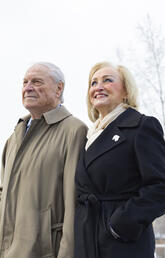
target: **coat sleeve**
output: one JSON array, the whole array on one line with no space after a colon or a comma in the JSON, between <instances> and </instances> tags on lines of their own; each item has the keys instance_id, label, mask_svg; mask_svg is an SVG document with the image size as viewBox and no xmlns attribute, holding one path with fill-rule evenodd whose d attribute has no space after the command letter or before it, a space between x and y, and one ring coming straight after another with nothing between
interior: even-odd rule
<instances>
[{"instance_id":1,"label":"coat sleeve","mask_svg":"<svg viewBox=\"0 0 165 258\"><path fill-rule=\"evenodd\" d=\"M0 200L1 202L1 198L3 189L3 182L5 167L6 151L7 149L8 141L7 141L4 147L2 155L1 170L1 177L0 192Z\"/></svg>"},{"instance_id":2,"label":"coat sleeve","mask_svg":"<svg viewBox=\"0 0 165 258\"><path fill-rule=\"evenodd\" d=\"M110 220L110 224L116 233L125 241L136 241L148 225L153 222L154 219L164 214L165 212L165 142L163 138L163 132L160 124L156 118L150 117L145 117L143 120L136 136L135 145L135 151L136 155L142 184L139 190L138 196L130 198L125 204L117 208L114 212Z\"/></svg>"},{"instance_id":3,"label":"coat sleeve","mask_svg":"<svg viewBox=\"0 0 165 258\"><path fill-rule=\"evenodd\" d=\"M62 238L60 243L60 247L58 255L58 258L73 258L74 242L74 217L75 195L75 172L79 156L80 150L85 145L87 128L83 124L80 128L73 132L68 145L69 145L67 149L67 155L64 168L63 188L64 200L64 212L63 233Z\"/></svg>"}]
</instances>

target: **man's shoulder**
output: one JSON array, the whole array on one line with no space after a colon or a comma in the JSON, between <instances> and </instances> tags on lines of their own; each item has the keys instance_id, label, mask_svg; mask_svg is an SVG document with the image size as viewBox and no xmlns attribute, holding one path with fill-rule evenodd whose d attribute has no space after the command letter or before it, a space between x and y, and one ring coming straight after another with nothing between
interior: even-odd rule
<instances>
[{"instance_id":1,"label":"man's shoulder","mask_svg":"<svg viewBox=\"0 0 165 258\"><path fill-rule=\"evenodd\" d=\"M64 119L63 123L67 125L67 127L74 128L78 128L76 129L81 128L86 128L87 130L87 125L82 121L78 118L72 115L69 116L65 119Z\"/></svg>"}]
</instances>

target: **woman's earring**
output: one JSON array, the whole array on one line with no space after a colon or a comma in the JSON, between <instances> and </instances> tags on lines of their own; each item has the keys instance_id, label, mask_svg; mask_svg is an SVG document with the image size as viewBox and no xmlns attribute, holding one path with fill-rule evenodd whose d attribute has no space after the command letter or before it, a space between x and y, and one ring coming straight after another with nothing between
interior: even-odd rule
<instances>
[{"instance_id":1,"label":"woman's earring","mask_svg":"<svg viewBox=\"0 0 165 258\"><path fill-rule=\"evenodd\" d=\"M123 102L124 104L128 104L128 99L127 98L123 98Z\"/></svg>"}]
</instances>

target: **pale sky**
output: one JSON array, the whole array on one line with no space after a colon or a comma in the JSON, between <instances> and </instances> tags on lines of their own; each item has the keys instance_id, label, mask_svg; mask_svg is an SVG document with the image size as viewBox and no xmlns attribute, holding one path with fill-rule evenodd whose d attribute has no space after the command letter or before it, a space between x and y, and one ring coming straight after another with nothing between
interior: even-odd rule
<instances>
[{"instance_id":1,"label":"pale sky","mask_svg":"<svg viewBox=\"0 0 165 258\"><path fill-rule=\"evenodd\" d=\"M66 82L64 96L64 104L73 114L85 122L90 125L87 115L86 98L88 75L90 68L97 62L106 60L112 62L115 58L115 52L117 48L128 48L131 42L135 42L136 26L148 13L152 17L155 23L162 24L162 30L165 30L164 6L162 0L77 0L6 0L0 2L0 30L1 34L0 47L0 68L1 74L0 79L1 91L0 111L1 123L0 146L0 156L6 140L12 132L19 118L29 112L23 108L21 101L21 90L23 77L28 66L35 62L41 61L45 61L54 63L60 67L65 75Z\"/></svg>"}]
</instances>

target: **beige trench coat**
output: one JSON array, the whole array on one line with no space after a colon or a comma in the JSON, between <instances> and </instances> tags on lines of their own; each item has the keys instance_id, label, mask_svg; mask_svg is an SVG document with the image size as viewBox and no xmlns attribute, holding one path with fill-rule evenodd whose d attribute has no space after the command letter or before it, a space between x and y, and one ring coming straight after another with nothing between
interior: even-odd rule
<instances>
[{"instance_id":1,"label":"beige trench coat","mask_svg":"<svg viewBox=\"0 0 165 258\"><path fill-rule=\"evenodd\" d=\"M87 128L81 121L75 118L66 110L64 106L59 107L44 114L41 119L33 120L30 128L25 136L26 124L29 116L19 121L12 136L10 137L5 146L2 159L2 196L0 206L0 258L52 258L56 257L61 258L73 258L73 232L74 210L74 176L80 148L82 148L85 142L85 137Z\"/></svg>"}]
</instances>

